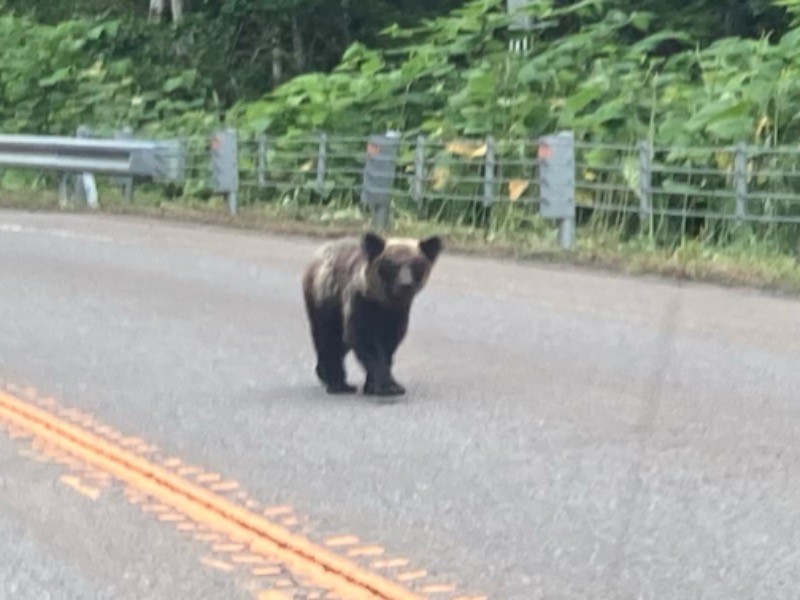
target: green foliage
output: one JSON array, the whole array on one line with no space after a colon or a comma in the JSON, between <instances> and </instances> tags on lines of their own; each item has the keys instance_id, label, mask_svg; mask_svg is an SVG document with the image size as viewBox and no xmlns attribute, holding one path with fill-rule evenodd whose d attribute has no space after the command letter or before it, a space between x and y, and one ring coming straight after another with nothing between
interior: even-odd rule
<instances>
[{"instance_id":1,"label":"green foliage","mask_svg":"<svg viewBox=\"0 0 800 600\"><path fill-rule=\"evenodd\" d=\"M654 155L662 164L688 171L721 170L720 175L656 176L653 183L671 193L655 200L670 211L729 210L731 200L711 206L707 199L712 191L731 187L732 153L685 150L693 146L730 146L741 141L761 150L792 142L799 135L800 0L709 0L532 0L528 9L536 28L526 37L531 49L523 54L508 50L513 38L503 0L186 0L187 13L181 24L147 24L145 2L98 0L59 5L41 0L5 0L7 6L28 11L29 17L0 12L0 114L6 131L72 133L80 123L107 129L125 124L143 132L204 134L223 117L246 136L266 132L278 151L320 131L354 137L390 128L428 136L426 160L439 182L425 190L424 218L509 229L536 227L523 203L499 208L487 216L476 201L458 213L445 197L482 197L480 155L454 166L446 141L491 136L507 142L498 146L498 159L527 164L532 158L525 141L559 129L573 129L581 142L611 142L630 148L629 153L596 148L581 155L579 176L615 192L584 194L579 200L590 212L605 204L639 204L635 144L643 138L661 148ZM271 177L280 172L290 178L279 198L286 203L321 202L347 213L358 171L355 157L320 190L312 174L270 158ZM798 193L797 184L776 173L794 168L778 155L749 155L747 164L748 188L769 194L774 191ZM647 224L648 242L684 244L688 224L674 221ZM704 220L699 235L718 240L764 234L764 230L734 228ZM593 225L629 230L630 219L607 210ZM762 212L798 215L798 209L768 197ZM407 175L414 150L403 148L400 167ZM504 178L525 178L522 169L504 172ZM776 242L782 249L796 242L789 236ZM301 158L304 166L314 159L313 149ZM459 176L470 178L470 183L455 183ZM400 205L409 215L418 209Z\"/></svg>"},{"instance_id":2,"label":"green foliage","mask_svg":"<svg viewBox=\"0 0 800 600\"><path fill-rule=\"evenodd\" d=\"M290 80L258 101L239 103L232 112L233 120L246 129L286 133L323 129L330 132L365 133L386 128L445 136L485 136L509 137L535 135L558 128L571 128L587 139L630 142L649 137L663 144L713 144L741 141L773 144L796 136L796 85L800 30L792 30L775 44L766 39L723 38L702 49L687 32L662 29L654 13L617 10L618 2L598 0L560 8L551 0L534 0L529 10L540 25L532 39L533 51L524 56L508 52L504 0L474 0L463 7L414 28L389 27L384 34L391 39L409 41L402 47L379 51L355 42L345 53L340 64L329 74L309 73ZM657 51L667 41L692 48L663 58Z\"/></svg>"},{"instance_id":3,"label":"green foliage","mask_svg":"<svg viewBox=\"0 0 800 600\"><path fill-rule=\"evenodd\" d=\"M597 149L582 153L579 176L616 192L583 194L581 199L587 208L605 207L591 218L596 225L628 231L631 218L609 209L610 205L638 207L637 159L633 146L641 139L673 150L658 153L659 164L688 172L718 170L720 175L681 176L657 173L652 184L666 191L655 199L658 208L674 213L733 212L733 200L709 202L710 193L731 187L732 153L684 150L689 147L731 146L742 141L755 148L768 148L794 140L798 135L798 76L800 28L754 38L726 36L707 43L708 31L667 29L654 4L644 3L651 12L624 10L626 4L618 0L590 0L574 3L533 0L528 8L536 26L529 39L532 50L524 55L510 52L504 0L472 0L461 8L413 27L387 27L384 48L370 48L358 42L350 46L333 72L304 74L285 83L259 100L238 103L229 114L230 120L247 132L268 131L277 144L321 129L333 134L362 135L386 129L425 134L434 141L458 138L528 139L559 129L574 129L579 140L628 145L632 151L622 158L613 150ZM431 217L473 223L489 223L467 202L458 214L444 209L447 195L480 199L479 186L453 183L459 176L476 179L475 164L446 168L448 181L436 189L425 189ZM741 235L765 235L766 229L731 227L725 221L690 224L686 217L641 224L659 244L683 244L691 227L710 240L735 240ZM749 188L763 192L800 191L778 175L751 175L760 168L793 170L775 155L748 158ZM751 213L797 215L797 208L773 200L750 207ZM441 148L427 156L432 168L442 170L449 152ZM783 247L795 247L795 234L775 242ZM526 220L522 210L513 208L517 225Z\"/></svg>"},{"instance_id":4,"label":"green foliage","mask_svg":"<svg viewBox=\"0 0 800 600\"><path fill-rule=\"evenodd\" d=\"M150 123L168 121L189 111L204 107L203 84L196 68L182 69L163 64L157 57L159 50L145 32L124 28L119 21L80 19L66 21L57 25L41 25L23 17L0 15L0 36L5 42L0 48L0 117L5 132L48 133L73 133L79 124L108 128L126 125L139 129ZM136 58L127 55L125 48L132 46L141 46Z\"/></svg>"}]
</instances>

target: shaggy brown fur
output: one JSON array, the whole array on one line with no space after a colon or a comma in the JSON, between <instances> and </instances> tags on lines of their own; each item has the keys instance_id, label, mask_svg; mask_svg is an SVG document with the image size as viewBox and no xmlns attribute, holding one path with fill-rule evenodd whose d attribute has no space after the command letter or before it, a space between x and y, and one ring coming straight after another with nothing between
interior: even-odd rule
<instances>
[{"instance_id":1,"label":"shaggy brown fur","mask_svg":"<svg viewBox=\"0 0 800 600\"><path fill-rule=\"evenodd\" d=\"M396 382L391 372L394 354L407 332L410 309L413 300L426 283L432 268L442 249L442 241L437 235L421 240L401 238L385 239L374 233L367 233L359 238L344 238L324 245L316 254L304 273L302 284L306 308L317 358L316 373L330 394L354 393L357 389L347 382L343 361L351 348L366 371L363 394L381 396L395 396L405 393L404 387Z\"/></svg>"}]
</instances>

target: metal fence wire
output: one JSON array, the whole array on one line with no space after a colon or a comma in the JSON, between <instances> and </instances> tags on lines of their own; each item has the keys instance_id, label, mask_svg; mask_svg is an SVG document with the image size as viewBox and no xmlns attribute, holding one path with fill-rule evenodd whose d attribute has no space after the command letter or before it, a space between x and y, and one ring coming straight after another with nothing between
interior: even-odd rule
<instances>
[{"instance_id":1,"label":"metal fence wire","mask_svg":"<svg viewBox=\"0 0 800 600\"><path fill-rule=\"evenodd\" d=\"M575 240L570 228L596 227L670 238L686 236L722 237L745 224L753 234L766 235L795 249L800 236L800 173L797 166L798 148L763 148L742 144L719 147L663 147L643 141L635 144L614 144L577 140L572 132L526 139L433 139L422 136L346 136L321 133L278 136L256 135L241 137L233 130L181 139L185 150L183 194L192 197L223 194L229 197L228 207L233 214L242 206L270 203L317 210L323 207L353 208L385 202L394 215L408 214L432 222L477 228L503 227L524 229L532 223L554 218L559 223L561 244L570 248ZM382 146L391 143L391 153L384 155ZM373 157L370 144L381 146Z\"/></svg>"},{"instance_id":2,"label":"metal fence wire","mask_svg":"<svg viewBox=\"0 0 800 600\"><path fill-rule=\"evenodd\" d=\"M664 147L642 142L635 144L575 142L572 159L575 181L571 194L579 225L614 226L670 236L697 235L721 236L739 223L781 227L781 234L797 240L800 222L800 173L796 165L797 150L782 148L756 148L741 144L723 147ZM425 218L471 226L487 226L489 211L511 206L521 214L535 214L543 200L541 160L537 155L542 139L461 139L446 141L402 136L398 148L391 199L394 210L415 210ZM258 190L254 197L262 201L357 203L361 195L368 138L320 135L279 138L260 137L240 143L241 188Z\"/></svg>"}]
</instances>

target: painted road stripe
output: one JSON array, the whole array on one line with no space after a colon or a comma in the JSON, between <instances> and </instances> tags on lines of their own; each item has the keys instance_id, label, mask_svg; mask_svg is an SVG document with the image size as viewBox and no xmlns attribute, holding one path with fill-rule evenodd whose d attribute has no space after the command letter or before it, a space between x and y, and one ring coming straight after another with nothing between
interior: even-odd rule
<instances>
[{"instance_id":1,"label":"painted road stripe","mask_svg":"<svg viewBox=\"0 0 800 600\"><path fill-rule=\"evenodd\" d=\"M420 600L424 598L399 584L369 571L257 514L235 504L224 497L134 453L62 419L17 397L0 390L0 419L52 446L57 448L88 464L125 482L133 490L152 498L213 531L218 531L245 542L251 553L283 565L317 585L332 591L340 597L349 599Z\"/></svg>"}]
</instances>

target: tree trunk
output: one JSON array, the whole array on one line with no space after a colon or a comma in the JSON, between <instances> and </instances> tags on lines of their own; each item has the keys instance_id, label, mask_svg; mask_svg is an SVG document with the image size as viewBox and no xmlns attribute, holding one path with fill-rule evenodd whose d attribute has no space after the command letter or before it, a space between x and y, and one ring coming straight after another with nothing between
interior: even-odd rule
<instances>
[{"instance_id":1,"label":"tree trunk","mask_svg":"<svg viewBox=\"0 0 800 600\"><path fill-rule=\"evenodd\" d=\"M302 33L299 26L296 14L292 18L292 33L293 55L295 67L298 72L302 72L305 67L305 58Z\"/></svg>"},{"instance_id":2,"label":"tree trunk","mask_svg":"<svg viewBox=\"0 0 800 600\"><path fill-rule=\"evenodd\" d=\"M150 0L149 19L152 22L159 23L163 18L166 8L166 0ZM183 15L183 0L170 0L170 11L173 23L176 23L180 21Z\"/></svg>"},{"instance_id":3,"label":"tree trunk","mask_svg":"<svg viewBox=\"0 0 800 600\"><path fill-rule=\"evenodd\" d=\"M283 77L282 51L280 45L280 31L278 26L272 25L270 28L270 33L269 37L270 41L270 48L271 62L273 85L276 86L282 81Z\"/></svg>"},{"instance_id":4,"label":"tree trunk","mask_svg":"<svg viewBox=\"0 0 800 600\"><path fill-rule=\"evenodd\" d=\"M149 9L149 21L157 23L161 21L165 8L165 0L150 0Z\"/></svg>"},{"instance_id":5,"label":"tree trunk","mask_svg":"<svg viewBox=\"0 0 800 600\"><path fill-rule=\"evenodd\" d=\"M350 19L350 0L340 0L342 28L343 44L344 48L349 47L351 42Z\"/></svg>"},{"instance_id":6,"label":"tree trunk","mask_svg":"<svg viewBox=\"0 0 800 600\"><path fill-rule=\"evenodd\" d=\"M183 13L183 0L171 0L171 10L173 23L178 23L182 19Z\"/></svg>"}]
</instances>

